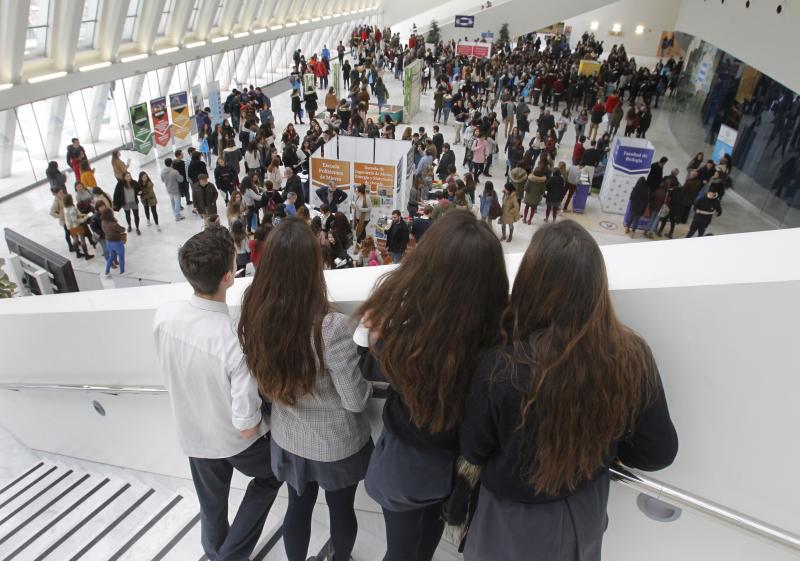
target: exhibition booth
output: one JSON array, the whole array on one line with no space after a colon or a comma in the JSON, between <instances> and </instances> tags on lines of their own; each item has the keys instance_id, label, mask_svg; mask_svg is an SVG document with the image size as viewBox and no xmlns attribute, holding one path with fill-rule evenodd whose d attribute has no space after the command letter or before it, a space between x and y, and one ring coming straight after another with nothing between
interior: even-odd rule
<instances>
[{"instance_id":1,"label":"exhibition booth","mask_svg":"<svg viewBox=\"0 0 800 561\"><path fill-rule=\"evenodd\" d=\"M388 225L393 210L406 208L414 170L413 144L409 141L345 136L337 136L313 153L310 159L310 204L314 209L322 203L317 191L334 185L348 194L344 204L339 204L339 210L351 218L351 205L356 187L362 184L367 187L372 207L371 220L366 233L380 240L385 238L384 226Z\"/></svg>"},{"instance_id":2,"label":"exhibition booth","mask_svg":"<svg viewBox=\"0 0 800 561\"><path fill-rule=\"evenodd\" d=\"M614 140L602 184L600 194L601 209L606 213L626 215L625 223L627 224L627 215L631 191L639 178L648 176L655 152L655 147L647 139L617 136Z\"/></svg>"}]
</instances>

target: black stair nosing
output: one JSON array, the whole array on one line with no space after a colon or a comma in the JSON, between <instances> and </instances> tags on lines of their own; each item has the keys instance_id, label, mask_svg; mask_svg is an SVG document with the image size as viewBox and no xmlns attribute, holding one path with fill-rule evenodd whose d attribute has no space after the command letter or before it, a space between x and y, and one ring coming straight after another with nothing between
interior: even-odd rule
<instances>
[{"instance_id":1,"label":"black stair nosing","mask_svg":"<svg viewBox=\"0 0 800 561\"><path fill-rule=\"evenodd\" d=\"M46 524L44 526L9 555L2 561L10 561L25 550L29 546L35 542L40 537L87 500L108 483L111 479L105 478L98 484L88 492ZM43 508L40 512L26 521L25 525L45 510ZM23 526L19 526L14 532L15 534ZM14 534L10 534L2 539L4 540ZM88 473L85 477L89 477Z\"/></svg>"},{"instance_id":2,"label":"black stair nosing","mask_svg":"<svg viewBox=\"0 0 800 561\"><path fill-rule=\"evenodd\" d=\"M138 508L150 497L155 494L155 490L150 488L138 499L122 513L108 526L77 552L69 561L76 561L86 554L120 524Z\"/></svg>"},{"instance_id":3,"label":"black stair nosing","mask_svg":"<svg viewBox=\"0 0 800 561\"><path fill-rule=\"evenodd\" d=\"M117 561L155 525L177 504L183 499L183 495L177 495L166 505L124 544L122 546L117 552L108 559L108 561Z\"/></svg>"},{"instance_id":4,"label":"black stair nosing","mask_svg":"<svg viewBox=\"0 0 800 561\"><path fill-rule=\"evenodd\" d=\"M131 486L130 482L125 484L104 501L97 507L85 516L76 524L66 532L43 552L38 556L33 561L41 561L54 551L92 520L96 516L127 491Z\"/></svg>"},{"instance_id":5,"label":"black stair nosing","mask_svg":"<svg viewBox=\"0 0 800 561\"><path fill-rule=\"evenodd\" d=\"M0 489L0 495L7 491L13 487L29 475L44 465L44 462L40 462L18 477Z\"/></svg>"},{"instance_id":6,"label":"black stair nosing","mask_svg":"<svg viewBox=\"0 0 800 561\"><path fill-rule=\"evenodd\" d=\"M283 525L281 524L274 533L257 555L254 556L252 561L262 561L268 555L283 536Z\"/></svg>"},{"instance_id":7,"label":"black stair nosing","mask_svg":"<svg viewBox=\"0 0 800 561\"><path fill-rule=\"evenodd\" d=\"M0 509L6 506L15 499L28 490L43 479L48 475L57 469L57 466L51 466L48 470L41 474L36 477L33 481L29 483L23 488L0 504Z\"/></svg>"},{"instance_id":8,"label":"black stair nosing","mask_svg":"<svg viewBox=\"0 0 800 561\"><path fill-rule=\"evenodd\" d=\"M198 512L163 548L153 557L151 561L161 561L183 538L200 520L200 513Z\"/></svg>"},{"instance_id":9,"label":"black stair nosing","mask_svg":"<svg viewBox=\"0 0 800 561\"><path fill-rule=\"evenodd\" d=\"M4 518L0 520L0 525L5 523L27 507L29 505L73 473L74 472L70 469L53 481L43 489L37 492L34 496L30 497L27 501L18 507ZM0 543L2 543L1 539Z\"/></svg>"}]
</instances>

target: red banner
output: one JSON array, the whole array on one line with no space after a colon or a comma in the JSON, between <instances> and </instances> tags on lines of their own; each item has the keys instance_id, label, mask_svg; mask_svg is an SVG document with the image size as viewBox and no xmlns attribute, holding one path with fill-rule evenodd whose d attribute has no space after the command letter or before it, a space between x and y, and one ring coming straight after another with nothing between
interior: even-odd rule
<instances>
[{"instance_id":1,"label":"red banner","mask_svg":"<svg viewBox=\"0 0 800 561\"><path fill-rule=\"evenodd\" d=\"M456 51L456 56L473 56L473 46L470 44L462 43L458 43Z\"/></svg>"},{"instance_id":2,"label":"red banner","mask_svg":"<svg viewBox=\"0 0 800 561\"><path fill-rule=\"evenodd\" d=\"M484 58L488 58L491 53L491 43L475 42L461 42L457 44L456 53L459 56L472 56Z\"/></svg>"},{"instance_id":3,"label":"red banner","mask_svg":"<svg viewBox=\"0 0 800 561\"><path fill-rule=\"evenodd\" d=\"M167 104L166 97L160 97L150 101L151 114L153 125L155 143L159 146L165 147L169 145L171 140L172 135L167 108Z\"/></svg>"}]
</instances>

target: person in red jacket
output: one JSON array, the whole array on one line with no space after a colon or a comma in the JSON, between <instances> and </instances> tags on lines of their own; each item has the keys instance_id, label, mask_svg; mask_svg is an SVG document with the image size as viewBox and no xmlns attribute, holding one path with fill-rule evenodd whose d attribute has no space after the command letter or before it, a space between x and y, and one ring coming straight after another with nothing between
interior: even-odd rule
<instances>
[{"instance_id":1,"label":"person in red jacket","mask_svg":"<svg viewBox=\"0 0 800 561\"><path fill-rule=\"evenodd\" d=\"M581 136L574 145L572 159L573 165L578 165L581 161L583 157L585 150L584 144L586 140L586 136Z\"/></svg>"},{"instance_id":2,"label":"person in red jacket","mask_svg":"<svg viewBox=\"0 0 800 561\"><path fill-rule=\"evenodd\" d=\"M607 96L605 106L605 112L609 115L611 115L619 104L620 102L619 92L615 90L611 95Z\"/></svg>"},{"instance_id":3,"label":"person in red jacket","mask_svg":"<svg viewBox=\"0 0 800 561\"><path fill-rule=\"evenodd\" d=\"M319 82L319 87L325 90L328 86L328 70L326 65L321 61L317 61L314 68L314 71L316 78Z\"/></svg>"}]
</instances>

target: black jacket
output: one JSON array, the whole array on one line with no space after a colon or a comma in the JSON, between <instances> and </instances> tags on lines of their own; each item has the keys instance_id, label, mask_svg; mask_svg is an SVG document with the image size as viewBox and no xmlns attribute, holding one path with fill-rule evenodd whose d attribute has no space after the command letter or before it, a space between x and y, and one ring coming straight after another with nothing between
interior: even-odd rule
<instances>
[{"instance_id":1,"label":"black jacket","mask_svg":"<svg viewBox=\"0 0 800 561\"><path fill-rule=\"evenodd\" d=\"M650 171L647 177L647 183L650 187L651 190L655 190L661 182L663 178L663 166L657 162L651 165Z\"/></svg>"},{"instance_id":2,"label":"black jacket","mask_svg":"<svg viewBox=\"0 0 800 561\"><path fill-rule=\"evenodd\" d=\"M436 169L436 173L439 178L442 179L448 175L448 168L455 165L455 155L452 150L448 150L448 151L442 154L440 158Z\"/></svg>"},{"instance_id":3,"label":"black jacket","mask_svg":"<svg viewBox=\"0 0 800 561\"><path fill-rule=\"evenodd\" d=\"M338 189L332 193L328 187L323 187L316 190L316 194L320 199L322 203L328 204L331 213L334 213L338 211L338 205L347 199L347 195L343 190ZM344 212L346 212L345 208Z\"/></svg>"},{"instance_id":4,"label":"black jacket","mask_svg":"<svg viewBox=\"0 0 800 561\"><path fill-rule=\"evenodd\" d=\"M125 203L124 186L124 181L118 181L114 191L112 203L115 211L122 209ZM136 197L137 204L141 193L141 188L138 182L132 179L131 183Z\"/></svg>"},{"instance_id":5,"label":"black jacket","mask_svg":"<svg viewBox=\"0 0 800 561\"><path fill-rule=\"evenodd\" d=\"M402 219L398 223L392 222L392 223L387 233L387 240L386 244L387 250L391 253L403 253L408 245L409 237L409 232L408 227Z\"/></svg>"},{"instance_id":6,"label":"black jacket","mask_svg":"<svg viewBox=\"0 0 800 561\"><path fill-rule=\"evenodd\" d=\"M643 215L648 205L650 198L650 194L648 184L643 178L640 178L632 190L630 196L631 213L635 216L639 216Z\"/></svg>"},{"instance_id":7,"label":"black jacket","mask_svg":"<svg viewBox=\"0 0 800 561\"><path fill-rule=\"evenodd\" d=\"M301 179L296 175L292 175L292 177L288 178L285 185L284 191L282 195L284 199L287 199L288 193L292 192L296 193L297 197L295 204L297 208L305 203Z\"/></svg>"},{"instance_id":8,"label":"black jacket","mask_svg":"<svg viewBox=\"0 0 800 561\"><path fill-rule=\"evenodd\" d=\"M184 180L183 184L186 185L187 174L185 161L176 159L173 159L172 164L172 168L178 171L178 173L182 176Z\"/></svg>"},{"instance_id":9,"label":"black jacket","mask_svg":"<svg viewBox=\"0 0 800 561\"><path fill-rule=\"evenodd\" d=\"M197 179L200 174L204 174L208 175L207 167L204 161L200 160L192 160L189 164L187 172L187 175L191 182L194 183L199 179Z\"/></svg>"},{"instance_id":10,"label":"black jacket","mask_svg":"<svg viewBox=\"0 0 800 561\"><path fill-rule=\"evenodd\" d=\"M521 455L522 434L518 429L521 406L534 375L527 364L516 364L516 372L505 366L500 357L501 349L485 352L473 377L465 404L460 430L461 454L471 463L482 466L481 482L496 495L502 498L525 503L539 503L562 499L575 493L564 488L555 496L538 494L521 473L519 463ZM592 477L578 484L578 490L606 472L609 466L616 458L631 467L646 470L657 470L669 466L677 455L678 439L669 412L660 377L656 370L657 383L653 395L644 396L643 405L637 413L633 429L628 431L622 439L612 442L603 464ZM529 436L535 445L536 435L535 431Z\"/></svg>"}]
</instances>

